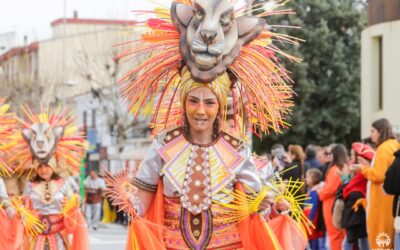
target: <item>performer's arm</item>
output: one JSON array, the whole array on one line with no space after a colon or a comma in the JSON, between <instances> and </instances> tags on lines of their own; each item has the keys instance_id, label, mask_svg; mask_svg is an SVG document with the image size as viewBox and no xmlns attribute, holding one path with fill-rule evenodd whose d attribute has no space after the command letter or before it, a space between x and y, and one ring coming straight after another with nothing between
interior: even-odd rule
<instances>
[{"instance_id":1,"label":"performer's arm","mask_svg":"<svg viewBox=\"0 0 400 250\"><path fill-rule=\"evenodd\" d=\"M132 193L131 202L138 214L142 216L145 215L151 204L154 198L160 178L161 169L163 164L163 162L157 150L163 145L156 140L151 146L149 151L140 166L137 175L133 178L132 183L137 189Z\"/></svg>"},{"instance_id":2,"label":"performer's arm","mask_svg":"<svg viewBox=\"0 0 400 250\"><path fill-rule=\"evenodd\" d=\"M238 182L242 183L243 184L244 190L245 192L250 193L257 193L261 191L262 185L261 179L257 171L255 163L251 155L251 152L249 148L244 148L240 153L244 159L244 160L241 165L236 177Z\"/></svg>"}]
</instances>

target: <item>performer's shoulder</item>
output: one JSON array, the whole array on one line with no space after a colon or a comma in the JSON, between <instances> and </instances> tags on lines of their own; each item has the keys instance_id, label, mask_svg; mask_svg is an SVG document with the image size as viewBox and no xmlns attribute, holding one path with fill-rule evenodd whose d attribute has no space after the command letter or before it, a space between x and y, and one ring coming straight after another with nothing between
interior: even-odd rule
<instances>
[{"instance_id":1,"label":"performer's shoulder","mask_svg":"<svg viewBox=\"0 0 400 250\"><path fill-rule=\"evenodd\" d=\"M228 133L225 131L221 131L221 135L224 140L233 148L237 150L239 150L246 147L246 145L247 145L245 141Z\"/></svg>"},{"instance_id":2,"label":"performer's shoulder","mask_svg":"<svg viewBox=\"0 0 400 250\"><path fill-rule=\"evenodd\" d=\"M172 128L166 129L160 132L156 137L159 143L164 144L166 144L170 142L181 135L182 135L183 131L183 128L181 127L176 127Z\"/></svg>"}]
</instances>

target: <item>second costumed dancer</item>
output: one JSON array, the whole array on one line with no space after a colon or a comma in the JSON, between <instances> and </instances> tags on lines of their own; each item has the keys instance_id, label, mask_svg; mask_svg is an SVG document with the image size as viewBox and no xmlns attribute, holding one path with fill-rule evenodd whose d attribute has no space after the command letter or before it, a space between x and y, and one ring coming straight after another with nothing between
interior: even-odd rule
<instances>
[{"instance_id":1,"label":"second costumed dancer","mask_svg":"<svg viewBox=\"0 0 400 250\"><path fill-rule=\"evenodd\" d=\"M84 154L84 138L79 131L76 125L74 116L70 112L59 110L42 110L36 114L27 107L23 107L21 111L25 114L26 119L19 119L19 125L14 137L16 142L13 150L14 154L10 157L10 161L14 163L16 173L26 172L30 179L25 186L24 193L25 207L32 211L40 222L40 227L36 227L34 232L24 234L24 248L36 250L52 249L57 250L89 250L87 226L79 207L79 198L73 192L67 181L68 176L79 170L80 162Z\"/></svg>"}]
</instances>

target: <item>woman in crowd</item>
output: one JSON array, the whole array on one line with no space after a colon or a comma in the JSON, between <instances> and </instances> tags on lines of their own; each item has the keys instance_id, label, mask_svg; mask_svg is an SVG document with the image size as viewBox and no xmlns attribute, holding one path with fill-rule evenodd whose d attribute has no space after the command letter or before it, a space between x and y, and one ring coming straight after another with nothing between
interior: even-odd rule
<instances>
[{"instance_id":1,"label":"woman in crowd","mask_svg":"<svg viewBox=\"0 0 400 250\"><path fill-rule=\"evenodd\" d=\"M333 158L330 167L328 168L324 186L322 188L318 193L319 198L322 202L324 220L331 249L334 250L342 250L342 243L345 236L344 231L336 228L333 223L333 218L332 209L335 201L336 193L343 184L341 178L342 173L349 173L349 159L346 148L341 144L336 144L332 149Z\"/></svg>"},{"instance_id":2,"label":"woman in crowd","mask_svg":"<svg viewBox=\"0 0 400 250\"><path fill-rule=\"evenodd\" d=\"M283 180L290 180L288 179L297 180L304 180L304 158L305 158L303 150L301 146L299 145L289 145L288 149L288 153L289 161L291 163L286 164L285 169L283 172L282 177Z\"/></svg>"},{"instance_id":3,"label":"woman in crowd","mask_svg":"<svg viewBox=\"0 0 400 250\"><path fill-rule=\"evenodd\" d=\"M399 148L399 143L394 138L390 124L387 119L379 119L372 123L371 133L370 138L377 146L375 157L370 165L368 161L361 157L358 157L359 167L362 173L369 182L368 185L369 190L367 192L367 228L369 243L371 249L377 249L381 248L380 240L385 240L386 238L390 238L390 244L384 247L392 250L394 238L393 215L389 211L393 205L393 196L385 193L382 187L384 180L386 171L394 160L394 154Z\"/></svg>"},{"instance_id":4,"label":"woman in crowd","mask_svg":"<svg viewBox=\"0 0 400 250\"><path fill-rule=\"evenodd\" d=\"M346 229L346 237L343 243L344 250L351 250L356 245L359 249L368 250L369 246L366 228L366 214L365 212L367 181L361 172L356 172L347 185L344 186L342 193L344 204L341 223L341 226ZM357 164L357 157L360 156L370 162L373 158L375 153L373 149L366 144L357 142L352 144L351 157L351 165Z\"/></svg>"}]
</instances>

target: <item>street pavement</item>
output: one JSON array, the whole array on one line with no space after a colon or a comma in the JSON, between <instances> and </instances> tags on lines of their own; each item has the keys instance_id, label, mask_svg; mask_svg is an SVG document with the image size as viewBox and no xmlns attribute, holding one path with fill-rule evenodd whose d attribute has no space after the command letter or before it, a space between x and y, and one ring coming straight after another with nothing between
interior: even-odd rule
<instances>
[{"instance_id":1,"label":"street pavement","mask_svg":"<svg viewBox=\"0 0 400 250\"><path fill-rule=\"evenodd\" d=\"M89 234L90 250L125 250L125 247L127 235L127 227L119 224L101 224L97 230L90 229Z\"/></svg>"}]
</instances>

